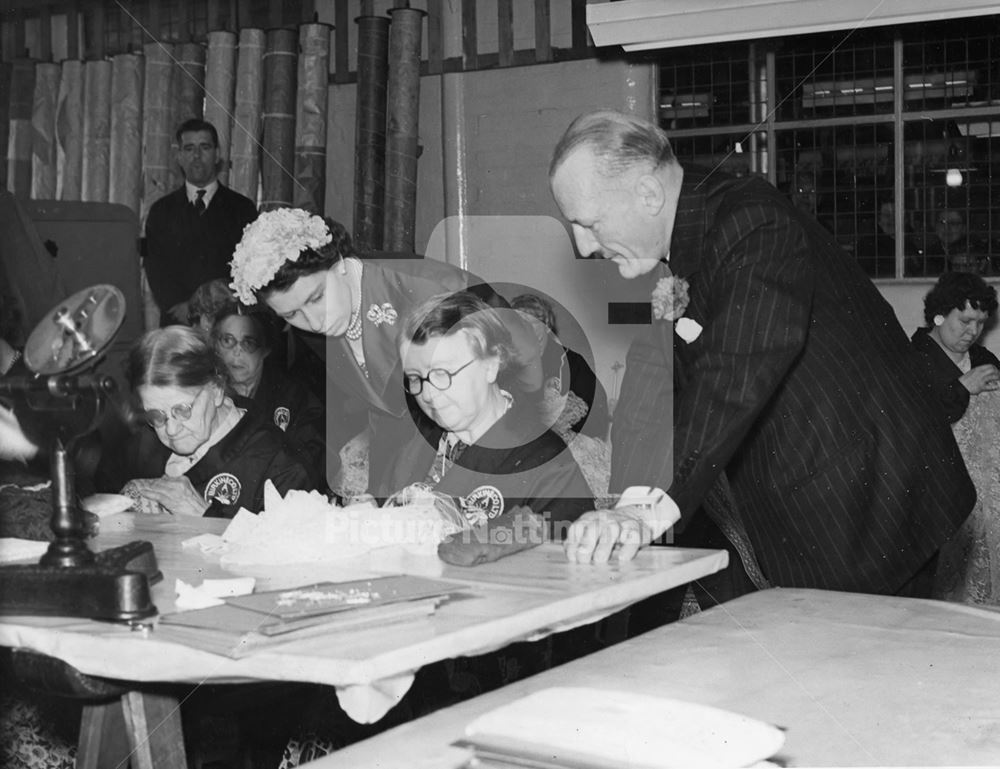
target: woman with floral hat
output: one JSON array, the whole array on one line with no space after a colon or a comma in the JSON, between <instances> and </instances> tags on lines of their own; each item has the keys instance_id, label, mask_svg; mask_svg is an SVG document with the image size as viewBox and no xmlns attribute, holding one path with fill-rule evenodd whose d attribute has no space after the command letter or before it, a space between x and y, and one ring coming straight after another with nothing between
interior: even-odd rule
<instances>
[{"instance_id":1,"label":"woman with floral hat","mask_svg":"<svg viewBox=\"0 0 1000 769\"><path fill-rule=\"evenodd\" d=\"M408 403L403 389L397 338L399 318L427 299L443 292L470 290L492 306L503 307L506 303L488 285L464 270L437 260L410 255L357 254L344 226L297 208L266 211L247 227L231 262L232 287L243 304L262 302L294 328L298 337L325 361L328 383L342 394L359 398L368 408L370 438L368 487L376 488L394 453L413 430L413 420L422 418L418 408ZM519 383L523 392L540 392L542 380L537 339L514 311L505 314L514 338L522 373ZM337 451L350 436L338 434L338 424L329 424L327 451Z\"/></svg>"}]
</instances>

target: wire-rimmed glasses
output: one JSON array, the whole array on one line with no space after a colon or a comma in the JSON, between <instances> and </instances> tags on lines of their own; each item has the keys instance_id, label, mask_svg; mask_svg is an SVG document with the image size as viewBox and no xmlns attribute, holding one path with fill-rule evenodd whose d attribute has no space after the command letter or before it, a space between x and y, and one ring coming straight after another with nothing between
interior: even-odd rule
<instances>
[{"instance_id":1,"label":"wire-rimmed glasses","mask_svg":"<svg viewBox=\"0 0 1000 769\"><path fill-rule=\"evenodd\" d=\"M194 407L201 395L207 388L203 387L190 402L171 406L169 410L169 416L173 417L176 421L185 422L191 417ZM154 428L161 428L166 425L168 418L168 414L160 409L147 409L142 412L142 415L147 424Z\"/></svg>"},{"instance_id":2,"label":"wire-rimmed glasses","mask_svg":"<svg viewBox=\"0 0 1000 769\"><path fill-rule=\"evenodd\" d=\"M420 376L416 374L404 374L404 389L412 395L416 396L422 392L424 382L428 382L436 389L440 391L446 390L450 387L455 376L478 359L474 358L452 372L442 368L431 369L426 376Z\"/></svg>"}]
</instances>

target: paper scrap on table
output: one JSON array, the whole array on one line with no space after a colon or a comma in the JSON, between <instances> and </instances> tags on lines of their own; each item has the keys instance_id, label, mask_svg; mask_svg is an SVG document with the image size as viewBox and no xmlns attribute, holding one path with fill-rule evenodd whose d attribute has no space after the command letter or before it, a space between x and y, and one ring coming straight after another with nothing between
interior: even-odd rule
<instances>
[{"instance_id":1,"label":"paper scrap on table","mask_svg":"<svg viewBox=\"0 0 1000 769\"><path fill-rule=\"evenodd\" d=\"M129 497L121 494L99 493L81 499L81 508L99 517L104 517L121 513L130 509L134 501Z\"/></svg>"},{"instance_id":2,"label":"paper scrap on table","mask_svg":"<svg viewBox=\"0 0 1000 769\"><path fill-rule=\"evenodd\" d=\"M203 533L187 539L181 543L183 549L197 548L203 553L224 553L228 549L228 545L221 536L208 533Z\"/></svg>"},{"instance_id":3,"label":"paper scrap on table","mask_svg":"<svg viewBox=\"0 0 1000 769\"><path fill-rule=\"evenodd\" d=\"M18 538L0 538L0 563L11 563L23 561L37 561L47 550L50 544L46 541L29 540Z\"/></svg>"},{"instance_id":4,"label":"paper scrap on table","mask_svg":"<svg viewBox=\"0 0 1000 769\"><path fill-rule=\"evenodd\" d=\"M200 586L196 587L177 579L175 585L177 597L175 604L177 609L198 609L221 605L225 603L224 598L245 595L252 593L255 586L255 579L251 577L242 577L226 579L205 579Z\"/></svg>"}]
</instances>

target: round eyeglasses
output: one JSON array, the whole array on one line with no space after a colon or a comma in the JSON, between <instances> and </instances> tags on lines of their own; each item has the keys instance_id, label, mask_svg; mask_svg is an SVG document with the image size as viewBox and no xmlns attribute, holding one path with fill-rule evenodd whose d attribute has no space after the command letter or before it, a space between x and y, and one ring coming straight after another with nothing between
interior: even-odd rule
<instances>
[{"instance_id":1,"label":"round eyeglasses","mask_svg":"<svg viewBox=\"0 0 1000 769\"><path fill-rule=\"evenodd\" d=\"M206 388L202 388L189 403L175 405L170 408L169 415L177 421L183 422L188 420L191 416L195 405ZM155 428L161 428L165 426L168 420L168 414L161 409L149 409L142 412L142 415L147 424Z\"/></svg>"},{"instance_id":2,"label":"round eyeglasses","mask_svg":"<svg viewBox=\"0 0 1000 769\"><path fill-rule=\"evenodd\" d=\"M222 349L231 350L238 345L246 354L255 354L262 346L262 342L258 339L254 337L245 337L239 340L231 334L226 333L216 337L216 341Z\"/></svg>"},{"instance_id":3,"label":"round eyeglasses","mask_svg":"<svg viewBox=\"0 0 1000 769\"><path fill-rule=\"evenodd\" d=\"M422 377L415 374L404 374L404 389L412 395L418 395L422 392L424 382L428 382L436 389L440 391L446 390L450 387L455 376L474 362L474 358L459 368L450 372L442 368L435 368L428 371L427 375Z\"/></svg>"}]
</instances>

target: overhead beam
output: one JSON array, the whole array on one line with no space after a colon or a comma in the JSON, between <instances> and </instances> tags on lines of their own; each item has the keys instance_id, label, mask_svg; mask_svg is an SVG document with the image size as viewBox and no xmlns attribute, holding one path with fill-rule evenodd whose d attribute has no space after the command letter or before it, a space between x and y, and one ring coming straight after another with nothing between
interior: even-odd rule
<instances>
[{"instance_id":1,"label":"overhead beam","mask_svg":"<svg viewBox=\"0 0 1000 769\"><path fill-rule=\"evenodd\" d=\"M996 0L838 0L673 0L622 0L618 2L593 3L586 6L588 26L595 46L622 46L627 52L790 35L863 28L993 14L999 10Z\"/></svg>"}]
</instances>

